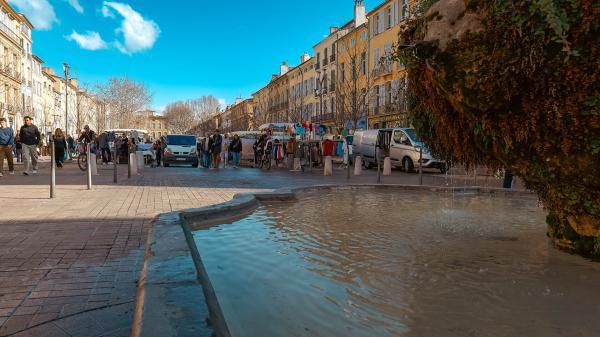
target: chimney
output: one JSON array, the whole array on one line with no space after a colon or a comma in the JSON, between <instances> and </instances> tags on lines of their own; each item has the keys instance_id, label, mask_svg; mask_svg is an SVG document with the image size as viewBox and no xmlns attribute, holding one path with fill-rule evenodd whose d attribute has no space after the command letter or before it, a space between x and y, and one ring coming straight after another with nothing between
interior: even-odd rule
<instances>
[{"instance_id":1,"label":"chimney","mask_svg":"<svg viewBox=\"0 0 600 337\"><path fill-rule=\"evenodd\" d=\"M75 78L69 78L69 83L75 87L78 87L78 80Z\"/></svg>"},{"instance_id":2,"label":"chimney","mask_svg":"<svg viewBox=\"0 0 600 337\"><path fill-rule=\"evenodd\" d=\"M358 27L363 24L367 21L366 17L366 13L365 6L362 0L355 0L354 13L354 27Z\"/></svg>"},{"instance_id":3,"label":"chimney","mask_svg":"<svg viewBox=\"0 0 600 337\"><path fill-rule=\"evenodd\" d=\"M283 61L280 67L280 76L286 74L288 72L289 68L287 61Z\"/></svg>"},{"instance_id":4,"label":"chimney","mask_svg":"<svg viewBox=\"0 0 600 337\"><path fill-rule=\"evenodd\" d=\"M330 26L330 34L331 34L335 33L338 29L338 27L332 26Z\"/></svg>"},{"instance_id":5,"label":"chimney","mask_svg":"<svg viewBox=\"0 0 600 337\"><path fill-rule=\"evenodd\" d=\"M301 57L301 62L299 63L303 63L307 61L311 58L309 54L305 51Z\"/></svg>"}]
</instances>

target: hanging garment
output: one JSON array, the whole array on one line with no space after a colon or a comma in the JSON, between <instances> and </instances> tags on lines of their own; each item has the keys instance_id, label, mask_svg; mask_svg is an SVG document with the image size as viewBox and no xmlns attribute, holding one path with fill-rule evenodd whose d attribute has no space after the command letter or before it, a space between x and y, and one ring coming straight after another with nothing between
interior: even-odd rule
<instances>
[{"instance_id":1,"label":"hanging garment","mask_svg":"<svg viewBox=\"0 0 600 337\"><path fill-rule=\"evenodd\" d=\"M332 140L328 139L323 142L323 155L326 156L333 156L334 154L334 143Z\"/></svg>"}]
</instances>

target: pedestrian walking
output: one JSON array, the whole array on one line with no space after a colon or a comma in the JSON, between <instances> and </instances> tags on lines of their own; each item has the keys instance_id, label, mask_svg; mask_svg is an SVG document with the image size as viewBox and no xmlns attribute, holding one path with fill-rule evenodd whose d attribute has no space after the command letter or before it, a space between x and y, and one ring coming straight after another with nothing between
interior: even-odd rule
<instances>
[{"instance_id":1,"label":"pedestrian walking","mask_svg":"<svg viewBox=\"0 0 600 337\"><path fill-rule=\"evenodd\" d=\"M23 156L25 164L25 169L23 173L24 175L35 174L37 173L38 165L38 156L37 147L40 142L41 138L40 132L37 127L33 124L33 120L30 116L25 116L24 121L25 125L22 126L19 133L22 146Z\"/></svg>"},{"instance_id":2,"label":"pedestrian walking","mask_svg":"<svg viewBox=\"0 0 600 337\"><path fill-rule=\"evenodd\" d=\"M219 132L218 128L214 133L212 139L211 150L210 148L212 159L212 168L219 168L220 157L221 157L223 139Z\"/></svg>"},{"instance_id":3,"label":"pedestrian walking","mask_svg":"<svg viewBox=\"0 0 600 337\"><path fill-rule=\"evenodd\" d=\"M19 132L17 132L17 134L15 138L15 147L14 152L17 164L18 163L22 163L23 159L22 152L22 144L20 138Z\"/></svg>"},{"instance_id":4,"label":"pedestrian walking","mask_svg":"<svg viewBox=\"0 0 600 337\"><path fill-rule=\"evenodd\" d=\"M4 158L6 157L9 169L9 174L14 175L14 165L13 150L15 139L13 129L7 126L7 122L5 118L0 118L0 177L4 176L3 175Z\"/></svg>"},{"instance_id":5,"label":"pedestrian walking","mask_svg":"<svg viewBox=\"0 0 600 337\"><path fill-rule=\"evenodd\" d=\"M103 165L106 165L112 161L112 156L109 143L111 141L109 133L105 131L100 135L99 140L99 147L101 151L101 153Z\"/></svg>"},{"instance_id":6,"label":"pedestrian walking","mask_svg":"<svg viewBox=\"0 0 600 337\"><path fill-rule=\"evenodd\" d=\"M75 142L74 138L70 135L68 134L66 138L67 138L67 141L69 153L69 157L72 158L75 152Z\"/></svg>"},{"instance_id":7,"label":"pedestrian walking","mask_svg":"<svg viewBox=\"0 0 600 337\"><path fill-rule=\"evenodd\" d=\"M162 151L161 141L162 140L158 139L154 142L153 147L153 148L156 154L156 158L157 166L160 167L162 159L163 149Z\"/></svg>"},{"instance_id":8,"label":"pedestrian walking","mask_svg":"<svg viewBox=\"0 0 600 337\"><path fill-rule=\"evenodd\" d=\"M54 133L53 140L54 140L55 158L55 162L57 167L62 168L64 163L67 146L67 142L63 132L60 128L57 128Z\"/></svg>"},{"instance_id":9,"label":"pedestrian walking","mask_svg":"<svg viewBox=\"0 0 600 337\"><path fill-rule=\"evenodd\" d=\"M233 166L234 168L238 168L240 164L240 154L242 151L242 142L238 135L236 134L235 134L230 144L230 149L229 149L233 156Z\"/></svg>"}]
</instances>

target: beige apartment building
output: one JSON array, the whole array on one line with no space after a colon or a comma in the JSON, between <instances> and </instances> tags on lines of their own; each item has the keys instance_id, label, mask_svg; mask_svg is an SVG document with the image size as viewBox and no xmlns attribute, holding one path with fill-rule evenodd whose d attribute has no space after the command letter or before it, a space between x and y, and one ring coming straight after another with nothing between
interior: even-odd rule
<instances>
[{"instance_id":1,"label":"beige apartment building","mask_svg":"<svg viewBox=\"0 0 600 337\"><path fill-rule=\"evenodd\" d=\"M22 60L23 50L21 32L22 17L4 0L0 0L0 116L7 118L9 126L18 129L22 124L23 111L21 97L21 84L23 83Z\"/></svg>"},{"instance_id":2,"label":"beige apartment building","mask_svg":"<svg viewBox=\"0 0 600 337\"><path fill-rule=\"evenodd\" d=\"M288 72L289 82L289 122L298 122L309 121L314 114L317 108L316 104L317 100L315 95L316 83L316 79L315 58L310 57L306 51L300 58L300 64L292 69Z\"/></svg>"}]
</instances>

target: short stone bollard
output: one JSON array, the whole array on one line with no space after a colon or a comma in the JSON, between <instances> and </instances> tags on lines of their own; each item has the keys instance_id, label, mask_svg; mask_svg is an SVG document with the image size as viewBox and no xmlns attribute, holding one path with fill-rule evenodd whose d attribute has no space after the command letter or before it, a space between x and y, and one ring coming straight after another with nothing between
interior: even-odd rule
<instances>
[{"instance_id":1,"label":"short stone bollard","mask_svg":"<svg viewBox=\"0 0 600 337\"><path fill-rule=\"evenodd\" d=\"M144 167L145 165L143 152L141 151L136 151L136 161L137 167Z\"/></svg>"},{"instance_id":2,"label":"short stone bollard","mask_svg":"<svg viewBox=\"0 0 600 337\"><path fill-rule=\"evenodd\" d=\"M293 160L293 166L292 171L297 172L301 171L302 170L300 158L296 158L296 156Z\"/></svg>"},{"instance_id":3,"label":"short stone bollard","mask_svg":"<svg viewBox=\"0 0 600 337\"><path fill-rule=\"evenodd\" d=\"M360 176L362 173L362 160L361 156L356 156L354 160L354 175L356 176Z\"/></svg>"},{"instance_id":4,"label":"short stone bollard","mask_svg":"<svg viewBox=\"0 0 600 337\"><path fill-rule=\"evenodd\" d=\"M90 155L90 162L91 174L95 176L98 176L97 159L96 154L92 153Z\"/></svg>"},{"instance_id":5,"label":"short stone bollard","mask_svg":"<svg viewBox=\"0 0 600 337\"><path fill-rule=\"evenodd\" d=\"M386 176L390 176L392 172L391 171L391 161L390 157L386 157L384 158L383 175Z\"/></svg>"},{"instance_id":6,"label":"short stone bollard","mask_svg":"<svg viewBox=\"0 0 600 337\"><path fill-rule=\"evenodd\" d=\"M130 153L129 156L129 163L131 170L131 174L133 175L137 175L138 173L138 169L136 156L134 153Z\"/></svg>"},{"instance_id":7,"label":"short stone bollard","mask_svg":"<svg viewBox=\"0 0 600 337\"><path fill-rule=\"evenodd\" d=\"M333 166L332 161L332 157L330 156L326 156L324 162L324 176L331 176L332 174L332 170Z\"/></svg>"}]
</instances>

